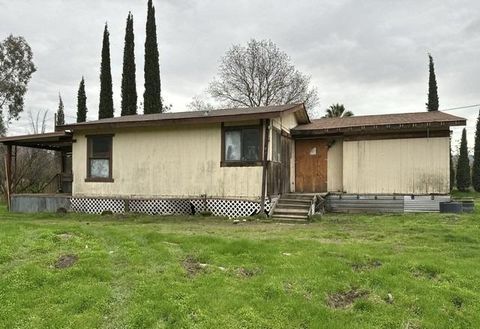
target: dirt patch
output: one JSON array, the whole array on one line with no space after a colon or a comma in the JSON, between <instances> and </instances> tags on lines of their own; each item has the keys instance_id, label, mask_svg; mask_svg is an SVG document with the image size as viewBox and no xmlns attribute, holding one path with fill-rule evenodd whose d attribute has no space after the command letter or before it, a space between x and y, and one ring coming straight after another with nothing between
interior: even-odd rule
<instances>
[{"instance_id":1,"label":"dirt patch","mask_svg":"<svg viewBox=\"0 0 480 329\"><path fill-rule=\"evenodd\" d=\"M141 213L129 212L125 212L123 213L112 213L113 218L117 220L122 220L135 219L140 216L142 216L142 214Z\"/></svg>"},{"instance_id":2,"label":"dirt patch","mask_svg":"<svg viewBox=\"0 0 480 329\"><path fill-rule=\"evenodd\" d=\"M57 209L56 212L58 214L67 214L68 212L69 211L65 208L61 207Z\"/></svg>"},{"instance_id":3,"label":"dirt patch","mask_svg":"<svg viewBox=\"0 0 480 329\"><path fill-rule=\"evenodd\" d=\"M189 276L194 276L204 271L205 266L206 265L199 262L196 257L189 255L183 260L182 265L185 270Z\"/></svg>"},{"instance_id":4,"label":"dirt patch","mask_svg":"<svg viewBox=\"0 0 480 329\"><path fill-rule=\"evenodd\" d=\"M57 234L56 237L61 240L68 240L72 238L73 238L74 235L70 233L60 233L62 234Z\"/></svg>"},{"instance_id":5,"label":"dirt patch","mask_svg":"<svg viewBox=\"0 0 480 329\"><path fill-rule=\"evenodd\" d=\"M368 292L356 289L349 289L351 290L340 292L334 293L327 296L326 302L329 307L337 309L346 308L350 306L358 299L368 295Z\"/></svg>"},{"instance_id":6,"label":"dirt patch","mask_svg":"<svg viewBox=\"0 0 480 329\"><path fill-rule=\"evenodd\" d=\"M261 272L260 269L256 268L251 268L240 267L237 271L237 275L240 277L247 278L252 277L259 274Z\"/></svg>"},{"instance_id":7,"label":"dirt patch","mask_svg":"<svg viewBox=\"0 0 480 329\"><path fill-rule=\"evenodd\" d=\"M421 325L419 321L417 320L408 320L404 325L403 327L406 329L421 329Z\"/></svg>"},{"instance_id":8,"label":"dirt patch","mask_svg":"<svg viewBox=\"0 0 480 329\"><path fill-rule=\"evenodd\" d=\"M69 254L69 255L61 255L55 263L55 268L60 269L62 269L67 268L72 266L77 262L78 258L76 255Z\"/></svg>"},{"instance_id":9,"label":"dirt patch","mask_svg":"<svg viewBox=\"0 0 480 329\"><path fill-rule=\"evenodd\" d=\"M426 279L435 281L440 280L440 277L441 271L437 268L433 266L421 265L415 267L411 270L412 274L415 278Z\"/></svg>"},{"instance_id":10,"label":"dirt patch","mask_svg":"<svg viewBox=\"0 0 480 329\"><path fill-rule=\"evenodd\" d=\"M382 265L381 261L377 260L373 260L363 263L353 263L352 266L353 271L360 272L372 270L381 266L383 266Z\"/></svg>"},{"instance_id":11,"label":"dirt patch","mask_svg":"<svg viewBox=\"0 0 480 329\"><path fill-rule=\"evenodd\" d=\"M454 296L451 301L452 301L452 303L457 309L461 309L463 307L464 303L463 299L459 296Z\"/></svg>"}]
</instances>

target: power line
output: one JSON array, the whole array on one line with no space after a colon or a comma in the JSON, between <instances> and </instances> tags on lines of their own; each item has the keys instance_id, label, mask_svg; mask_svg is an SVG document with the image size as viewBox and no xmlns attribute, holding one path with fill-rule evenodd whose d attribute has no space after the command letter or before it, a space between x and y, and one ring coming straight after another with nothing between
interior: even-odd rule
<instances>
[{"instance_id":1,"label":"power line","mask_svg":"<svg viewBox=\"0 0 480 329\"><path fill-rule=\"evenodd\" d=\"M443 112L444 111L450 111L462 109L477 107L480 107L480 104L473 104L475 105L470 105L458 107L444 109L440 110Z\"/></svg>"}]
</instances>

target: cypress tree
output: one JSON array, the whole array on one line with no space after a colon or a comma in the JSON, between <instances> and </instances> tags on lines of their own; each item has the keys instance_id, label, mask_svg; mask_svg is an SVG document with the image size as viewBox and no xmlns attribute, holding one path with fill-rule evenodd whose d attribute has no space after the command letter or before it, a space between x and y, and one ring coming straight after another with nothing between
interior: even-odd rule
<instances>
[{"instance_id":1,"label":"cypress tree","mask_svg":"<svg viewBox=\"0 0 480 329\"><path fill-rule=\"evenodd\" d=\"M112 81L110 58L110 51L109 36L108 27L106 23L103 36L102 55L101 63L100 82L100 91L99 114L99 119L106 118L110 118L114 116L113 100Z\"/></svg>"},{"instance_id":2,"label":"cypress tree","mask_svg":"<svg viewBox=\"0 0 480 329\"><path fill-rule=\"evenodd\" d=\"M148 0L148 5L146 29L145 54L144 75L145 80L144 103L144 114L157 113L163 112L161 96L160 70L159 65L159 56L157 40L155 17L155 9L152 4L152 0Z\"/></svg>"},{"instance_id":3,"label":"cypress tree","mask_svg":"<svg viewBox=\"0 0 480 329\"><path fill-rule=\"evenodd\" d=\"M471 179L470 166L469 162L467 141L466 134L466 129L464 128L462 133L462 137L460 147L459 157L458 159L456 176L457 180L457 187L459 191L468 191L471 183Z\"/></svg>"},{"instance_id":4,"label":"cypress tree","mask_svg":"<svg viewBox=\"0 0 480 329\"><path fill-rule=\"evenodd\" d=\"M133 14L129 13L127 19L124 50L122 80L121 91L122 95L121 110L121 116L137 114L137 101L135 64L134 45Z\"/></svg>"},{"instance_id":5,"label":"cypress tree","mask_svg":"<svg viewBox=\"0 0 480 329\"><path fill-rule=\"evenodd\" d=\"M84 77L82 77L77 94L77 123L84 122L86 121L87 111L86 101L87 97L86 98L85 88Z\"/></svg>"},{"instance_id":6,"label":"cypress tree","mask_svg":"<svg viewBox=\"0 0 480 329\"><path fill-rule=\"evenodd\" d=\"M428 103L426 103L427 109L429 111L438 111L439 107L439 103L438 92L436 77L434 67L434 63L431 54L428 54L429 60L429 86L428 99Z\"/></svg>"},{"instance_id":7,"label":"cypress tree","mask_svg":"<svg viewBox=\"0 0 480 329\"><path fill-rule=\"evenodd\" d=\"M60 126L65 124L65 120L64 107L63 101L60 94L59 95L59 102L58 109L56 115L56 126Z\"/></svg>"},{"instance_id":8,"label":"cypress tree","mask_svg":"<svg viewBox=\"0 0 480 329\"><path fill-rule=\"evenodd\" d=\"M473 165L472 170L472 184L475 191L480 192L480 112L479 110L479 115L477 119L476 131L475 136L474 157Z\"/></svg>"}]
</instances>

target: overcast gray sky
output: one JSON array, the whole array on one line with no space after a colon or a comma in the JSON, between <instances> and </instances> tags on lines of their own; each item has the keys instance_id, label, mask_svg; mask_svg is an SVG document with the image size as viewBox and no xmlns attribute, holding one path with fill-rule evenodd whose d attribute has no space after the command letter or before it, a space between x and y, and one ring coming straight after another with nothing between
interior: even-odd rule
<instances>
[{"instance_id":1,"label":"overcast gray sky","mask_svg":"<svg viewBox=\"0 0 480 329\"><path fill-rule=\"evenodd\" d=\"M219 59L232 44L245 43L251 38L272 40L291 57L298 69L312 77L312 83L318 88L322 110L333 103L342 103L356 115L424 111L427 96L428 78L427 52L431 52L435 61L441 109L480 103L480 1L371 0L367 1L259 0L177 0L154 0L159 42L162 88L162 96L173 105L173 111L184 111L194 95L201 94L215 75ZM125 23L129 10L134 14L137 70L137 90L140 100L143 93L143 46L145 38L146 1L132 0L0 0L0 40L11 34L24 36L32 47L37 71L32 78L26 100L26 109L35 112L42 109L49 109L50 124L58 104L58 92L62 94L66 109L67 122L75 122L76 94L81 77L85 75L89 110L88 119L96 119L98 110L100 54L104 23L108 22L110 33L113 82L116 116L120 111L120 87ZM469 143L472 148L477 107L448 113L468 117ZM27 121L25 112L21 120L10 127L10 134L26 133ZM455 128L454 139L458 139L459 128Z\"/></svg>"}]
</instances>

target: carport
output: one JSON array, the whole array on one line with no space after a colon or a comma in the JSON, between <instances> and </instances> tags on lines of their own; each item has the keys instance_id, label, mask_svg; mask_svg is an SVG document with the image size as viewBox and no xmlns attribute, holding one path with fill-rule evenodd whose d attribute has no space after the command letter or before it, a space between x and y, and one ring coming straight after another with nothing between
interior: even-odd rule
<instances>
[{"instance_id":1,"label":"carport","mask_svg":"<svg viewBox=\"0 0 480 329\"><path fill-rule=\"evenodd\" d=\"M5 175L6 197L9 210L12 210L12 199L16 196L15 191L12 185L15 170L17 154L17 147L24 147L48 150L60 153L59 161L61 161L60 171L52 178L52 182L56 180L58 185L57 193L53 194L29 194L28 197L19 195L19 203L16 201L17 211L28 210L28 204L23 205L21 200L24 200L32 205L36 203L41 205L35 208L36 211L46 211L50 209L40 209L43 207L54 207L58 200L63 201L71 192L72 177L71 168L72 137L71 133L64 131L46 133L18 136L4 137L0 138L0 143L4 144L6 149L4 162L5 168Z\"/></svg>"}]
</instances>

